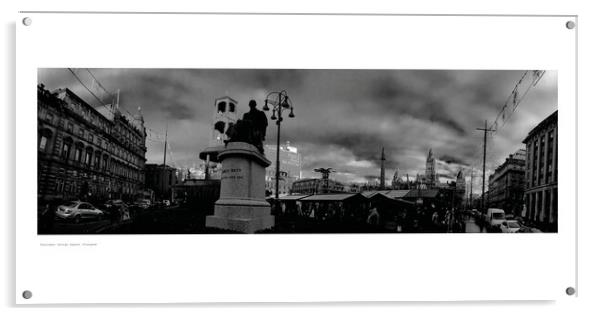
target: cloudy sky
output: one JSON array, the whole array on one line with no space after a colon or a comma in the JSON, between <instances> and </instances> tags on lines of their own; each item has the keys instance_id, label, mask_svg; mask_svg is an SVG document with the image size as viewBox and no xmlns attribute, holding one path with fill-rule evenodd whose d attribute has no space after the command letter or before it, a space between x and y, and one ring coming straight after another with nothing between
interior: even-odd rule
<instances>
[{"instance_id":1,"label":"cloudy sky","mask_svg":"<svg viewBox=\"0 0 602 316\"><path fill-rule=\"evenodd\" d=\"M240 102L239 116L248 110L249 99L256 99L260 106L269 91L286 89L293 102L296 118L285 118L282 127L282 141L289 141L300 149L303 159L304 176L319 176L311 171L316 167L332 167L337 171L333 176L340 181L365 181L378 177L381 147L385 147L387 176L389 181L396 169L412 178L418 173L424 173L426 155L430 147L439 160L438 170L445 182L462 167L469 177L471 166L475 167L475 185L480 186L478 171L481 167L483 134L475 129L483 126L485 120L493 121L524 71L471 70L326 70L178 69L93 69L76 71L82 81L90 86L92 74L109 92L120 90L120 106L134 114L140 106L149 132L147 159L149 163L162 163L163 145L157 140L168 125L170 154L167 163L181 167L199 166L198 154L209 142L215 98L227 95ZM513 115L488 143L487 170L493 169L510 154L523 147L522 141L531 128L557 109L557 71L547 71L540 82L530 90ZM38 80L50 89L68 87L94 106L99 103L83 86L68 69L39 69ZM270 121L266 143L275 143L276 126ZM92 91L100 91L97 86L92 85Z\"/></svg>"}]
</instances>

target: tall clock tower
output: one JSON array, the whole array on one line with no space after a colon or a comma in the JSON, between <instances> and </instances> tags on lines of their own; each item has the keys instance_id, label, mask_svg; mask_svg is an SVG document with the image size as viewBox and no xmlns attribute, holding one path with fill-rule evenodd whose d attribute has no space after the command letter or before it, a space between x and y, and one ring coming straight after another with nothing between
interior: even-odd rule
<instances>
[{"instance_id":1,"label":"tall clock tower","mask_svg":"<svg viewBox=\"0 0 602 316\"><path fill-rule=\"evenodd\" d=\"M223 145L226 138L227 140L226 132L229 126L235 123L238 118L237 111L238 102L227 96L216 99L214 103L213 122L210 142L210 146L216 146Z\"/></svg>"}]
</instances>

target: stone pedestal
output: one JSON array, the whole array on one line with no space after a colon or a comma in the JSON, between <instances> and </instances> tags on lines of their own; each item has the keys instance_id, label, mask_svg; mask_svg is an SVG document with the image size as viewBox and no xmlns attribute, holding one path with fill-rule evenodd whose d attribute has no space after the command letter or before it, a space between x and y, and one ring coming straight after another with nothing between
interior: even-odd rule
<instances>
[{"instance_id":1,"label":"stone pedestal","mask_svg":"<svg viewBox=\"0 0 602 316\"><path fill-rule=\"evenodd\" d=\"M253 145L242 142L231 142L218 154L217 159L222 163L222 171L220 193L220 199L216 201L214 215L206 217L206 226L248 233L253 233L257 231L274 227L274 216L270 215L270 205L265 198L265 168L271 164Z\"/></svg>"}]
</instances>

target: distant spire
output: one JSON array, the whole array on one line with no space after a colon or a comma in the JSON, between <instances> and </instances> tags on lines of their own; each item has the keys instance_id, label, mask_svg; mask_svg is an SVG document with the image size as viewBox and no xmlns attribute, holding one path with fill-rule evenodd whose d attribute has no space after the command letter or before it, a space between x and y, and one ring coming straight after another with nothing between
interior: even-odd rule
<instances>
[{"instance_id":1,"label":"distant spire","mask_svg":"<svg viewBox=\"0 0 602 316\"><path fill-rule=\"evenodd\" d=\"M385 156L384 147L382 147L381 154L381 163L380 182L380 189L383 190L385 189L385 170L384 166Z\"/></svg>"},{"instance_id":2,"label":"distant spire","mask_svg":"<svg viewBox=\"0 0 602 316\"><path fill-rule=\"evenodd\" d=\"M428 188L433 188L437 186L438 184L438 176L436 170L436 160L434 157L433 153L432 148L429 148L428 156L426 162L425 178L426 184Z\"/></svg>"}]
</instances>

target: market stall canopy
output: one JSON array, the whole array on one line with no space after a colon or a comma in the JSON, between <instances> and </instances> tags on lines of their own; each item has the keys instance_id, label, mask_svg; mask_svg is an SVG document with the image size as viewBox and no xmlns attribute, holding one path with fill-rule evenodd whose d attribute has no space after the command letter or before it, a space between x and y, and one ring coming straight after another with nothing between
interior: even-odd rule
<instances>
[{"instance_id":1,"label":"market stall canopy","mask_svg":"<svg viewBox=\"0 0 602 316\"><path fill-rule=\"evenodd\" d=\"M280 196L279 199L281 201L295 201L299 200L308 196L309 195L288 195L284 196Z\"/></svg>"},{"instance_id":2,"label":"market stall canopy","mask_svg":"<svg viewBox=\"0 0 602 316\"><path fill-rule=\"evenodd\" d=\"M308 196L304 198L301 199L301 201L317 201L315 202L324 201L345 201L353 199L358 199L364 201L368 199L360 193L352 193L348 194L342 193L344 194L320 194Z\"/></svg>"},{"instance_id":3,"label":"market stall canopy","mask_svg":"<svg viewBox=\"0 0 602 316\"><path fill-rule=\"evenodd\" d=\"M372 197L376 194L381 194L394 199L401 199L405 197L410 191L411 190L377 190L375 191L365 191L361 193L363 195L368 198Z\"/></svg>"}]
</instances>

